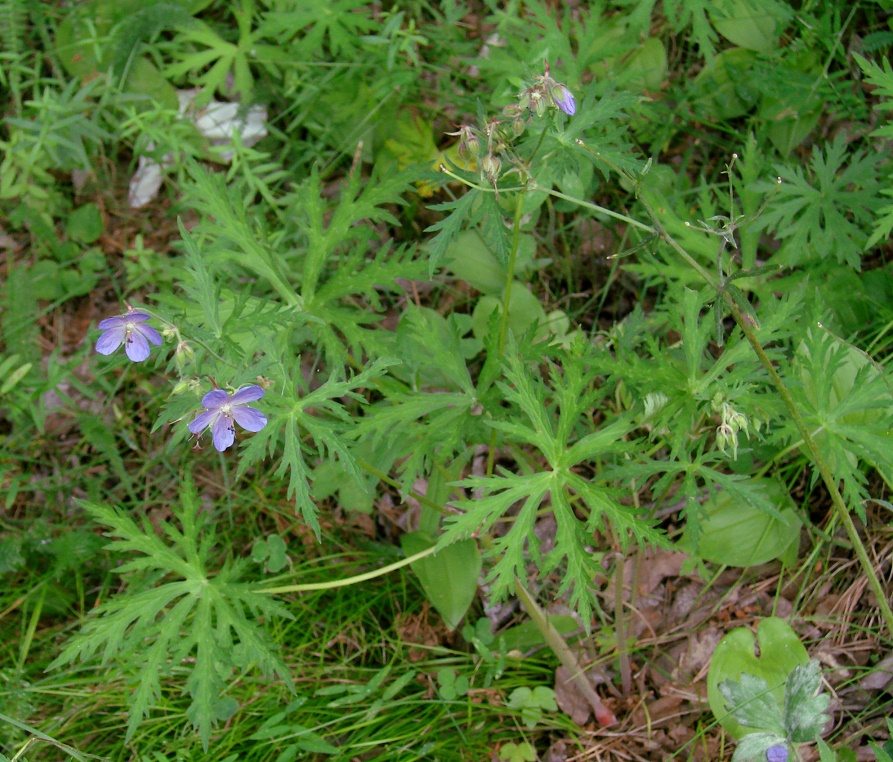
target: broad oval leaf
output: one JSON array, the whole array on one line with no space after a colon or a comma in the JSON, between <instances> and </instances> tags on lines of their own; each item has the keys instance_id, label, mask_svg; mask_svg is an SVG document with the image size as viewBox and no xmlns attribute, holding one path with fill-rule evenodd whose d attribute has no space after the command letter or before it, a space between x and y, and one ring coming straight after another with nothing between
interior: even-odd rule
<instances>
[{"instance_id":1,"label":"broad oval leaf","mask_svg":"<svg viewBox=\"0 0 893 762\"><path fill-rule=\"evenodd\" d=\"M422 559L412 564L412 568L419 578L427 598L451 630L455 629L461 621L475 596L481 567L481 555L474 540L459 540L445 547L434 555ZM418 553L434 545L434 540L426 532L411 532L401 537L401 547L407 555Z\"/></svg>"},{"instance_id":2,"label":"broad oval leaf","mask_svg":"<svg viewBox=\"0 0 893 762\"><path fill-rule=\"evenodd\" d=\"M782 557L787 553L793 553L795 559L802 523L793 508L794 504L783 485L772 479L755 480L765 488L766 493L779 512L779 518L737 499L728 492L721 492L710 498L704 505L708 516L700 523L697 547L687 528L679 545L688 552L709 562L736 567L754 566Z\"/></svg>"}]
</instances>

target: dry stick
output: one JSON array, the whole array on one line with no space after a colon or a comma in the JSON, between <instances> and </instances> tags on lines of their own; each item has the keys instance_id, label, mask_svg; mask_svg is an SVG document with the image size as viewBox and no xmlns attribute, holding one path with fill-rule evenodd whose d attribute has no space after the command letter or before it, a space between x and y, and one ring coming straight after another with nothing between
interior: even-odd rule
<instances>
[{"instance_id":1,"label":"dry stick","mask_svg":"<svg viewBox=\"0 0 893 762\"><path fill-rule=\"evenodd\" d=\"M548 645L558 658L562 665L569 671L571 679L580 691L591 707L597 721L603 728L616 724L617 720L612 711L604 705L592 686L563 637L556 629L517 576L514 581L514 588L522 606L532 621L544 636Z\"/></svg>"}]
</instances>

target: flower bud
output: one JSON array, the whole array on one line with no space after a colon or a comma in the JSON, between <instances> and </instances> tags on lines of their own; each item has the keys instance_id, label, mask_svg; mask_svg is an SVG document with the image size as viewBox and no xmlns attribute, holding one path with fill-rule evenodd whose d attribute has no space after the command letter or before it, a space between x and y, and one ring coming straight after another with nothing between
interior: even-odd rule
<instances>
[{"instance_id":1,"label":"flower bud","mask_svg":"<svg viewBox=\"0 0 893 762\"><path fill-rule=\"evenodd\" d=\"M177 369L182 374L186 367L187 363L189 363L194 359L195 355L194 351L188 343L182 340L177 346L174 353L174 358Z\"/></svg>"},{"instance_id":2,"label":"flower bud","mask_svg":"<svg viewBox=\"0 0 893 762\"><path fill-rule=\"evenodd\" d=\"M531 107L533 111L537 116L542 117L545 113L547 106L546 101L540 93L533 93L532 98L532 103Z\"/></svg>"},{"instance_id":3,"label":"flower bud","mask_svg":"<svg viewBox=\"0 0 893 762\"><path fill-rule=\"evenodd\" d=\"M731 454L733 459L737 459L737 455L738 441L737 432L724 422L718 427L717 432L716 440L718 448L726 455L729 455L728 449L731 449Z\"/></svg>"},{"instance_id":4,"label":"flower bud","mask_svg":"<svg viewBox=\"0 0 893 762\"><path fill-rule=\"evenodd\" d=\"M498 179L501 166L501 159L490 154L486 154L481 160L480 163L482 178L490 183L495 185Z\"/></svg>"},{"instance_id":5,"label":"flower bud","mask_svg":"<svg viewBox=\"0 0 893 762\"><path fill-rule=\"evenodd\" d=\"M551 88L550 94L558 109L570 116L575 115L576 107L574 96L564 84L558 84Z\"/></svg>"},{"instance_id":6,"label":"flower bud","mask_svg":"<svg viewBox=\"0 0 893 762\"><path fill-rule=\"evenodd\" d=\"M749 436L749 422L746 416L729 404L724 402L722 410L722 415L723 423L727 425L736 432L742 431Z\"/></svg>"},{"instance_id":7,"label":"flower bud","mask_svg":"<svg viewBox=\"0 0 893 762\"><path fill-rule=\"evenodd\" d=\"M480 143L477 137L471 130L471 128L465 127L463 135L458 147L459 156L467 163L476 162L480 149Z\"/></svg>"},{"instance_id":8,"label":"flower bud","mask_svg":"<svg viewBox=\"0 0 893 762\"><path fill-rule=\"evenodd\" d=\"M526 126L524 120L520 118L515 118L512 123L512 132L515 137L519 137L524 131Z\"/></svg>"}]
</instances>

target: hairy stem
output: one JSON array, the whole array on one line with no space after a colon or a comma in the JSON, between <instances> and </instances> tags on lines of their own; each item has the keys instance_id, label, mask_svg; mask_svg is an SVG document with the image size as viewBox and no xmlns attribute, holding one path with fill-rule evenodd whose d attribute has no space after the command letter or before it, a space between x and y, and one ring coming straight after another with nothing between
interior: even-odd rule
<instances>
[{"instance_id":1,"label":"hairy stem","mask_svg":"<svg viewBox=\"0 0 893 762\"><path fill-rule=\"evenodd\" d=\"M842 496L830 467L826 461L801 415L792 396L759 341L749 319L743 313L728 293L723 291L724 300L737 324L741 329L761 363L769 375L802 438L813 464L817 469L830 495L836 516L843 525L862 568L876 597L878 605L889 634L893 635L893 614L884 588L876 574ZM718 287L712 278L667 231L651 208L645 202L645 207L661 237L665 241L700 273L711 287Z\"/></svg>"},{"instance_id":2,"label":"hairy stem","mask_svg":"<svg viewBox=\"0 0 893 762\"><path fill-rule=\"evenodd\" d=\"M516 576L514 583L514 588L521 604L532 621L543 635L548 645L571 675L571 679L590 706L596 719L603 728L616 724L616 718L611 710L605 706L587 678L575 656L568 646L563 637L555 628L529 592Z\"/></svg>"}]
</instances>

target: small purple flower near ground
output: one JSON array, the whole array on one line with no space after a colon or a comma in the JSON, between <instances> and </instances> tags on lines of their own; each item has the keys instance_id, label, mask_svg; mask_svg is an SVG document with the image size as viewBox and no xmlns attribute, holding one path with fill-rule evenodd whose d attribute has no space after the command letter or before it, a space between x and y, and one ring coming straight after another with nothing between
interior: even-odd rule
<instances>
[{"instance_id":1,"label":"small purple flower near ground","mask_svg":"<svg viewBox=\"0 0 893 762\"><path fill-rule=\"evenodd\" d=\"M557 106L561 111L570 116L574 116L576 109L576 103L573 95L567 87L561 83L552 88L551 94Z\"/></svg>"},{"instance_id":2,"label":"small purple flower near ground","mask_svg":"<svg viewBox=\"0 0 893 762\"><path fill-rule=\"evenodd\" d=\"M766 757L769 762L786 762L788 758L788 750L786 746L782 745L775 745L766 750Z\"/></svg>"},{"instance_id":3,"label":"small purple flower near ground","mask_svg":"<svg viewBox=\"0 0 893 762\"><path fill-rule=\"evenodd\" d=\"M104 355L109 355L116 351L123 342L127 357L134 362L141 362L147 359L150 353L150 342L157 346L161 345L162 339L157 330L145 323L151 318L145 313L134 311L126 314L105 319L98 324L98 328L104 332L97 341L95 347L97 352Z\"/></svg>"},{"instance_id":4,"label":"small purple flower near ground","mask_svg":"<svg viewBox=\"0 0 893 762\"><path fill-rule=\"evenodd\" d=\"M224 390L216 389L205 394L201 404L206 410L198 415L187 427L192 434L198 434L207 428L211 428L213 445L220 453L235 443L235 423L247 431L254 432L260 431L267 423L267 417L255 408L247 407L247 403L261 399L264 395L264 391L259 385L251 385L238 390L232 397Z\"/></svg>"}]
</instances>

